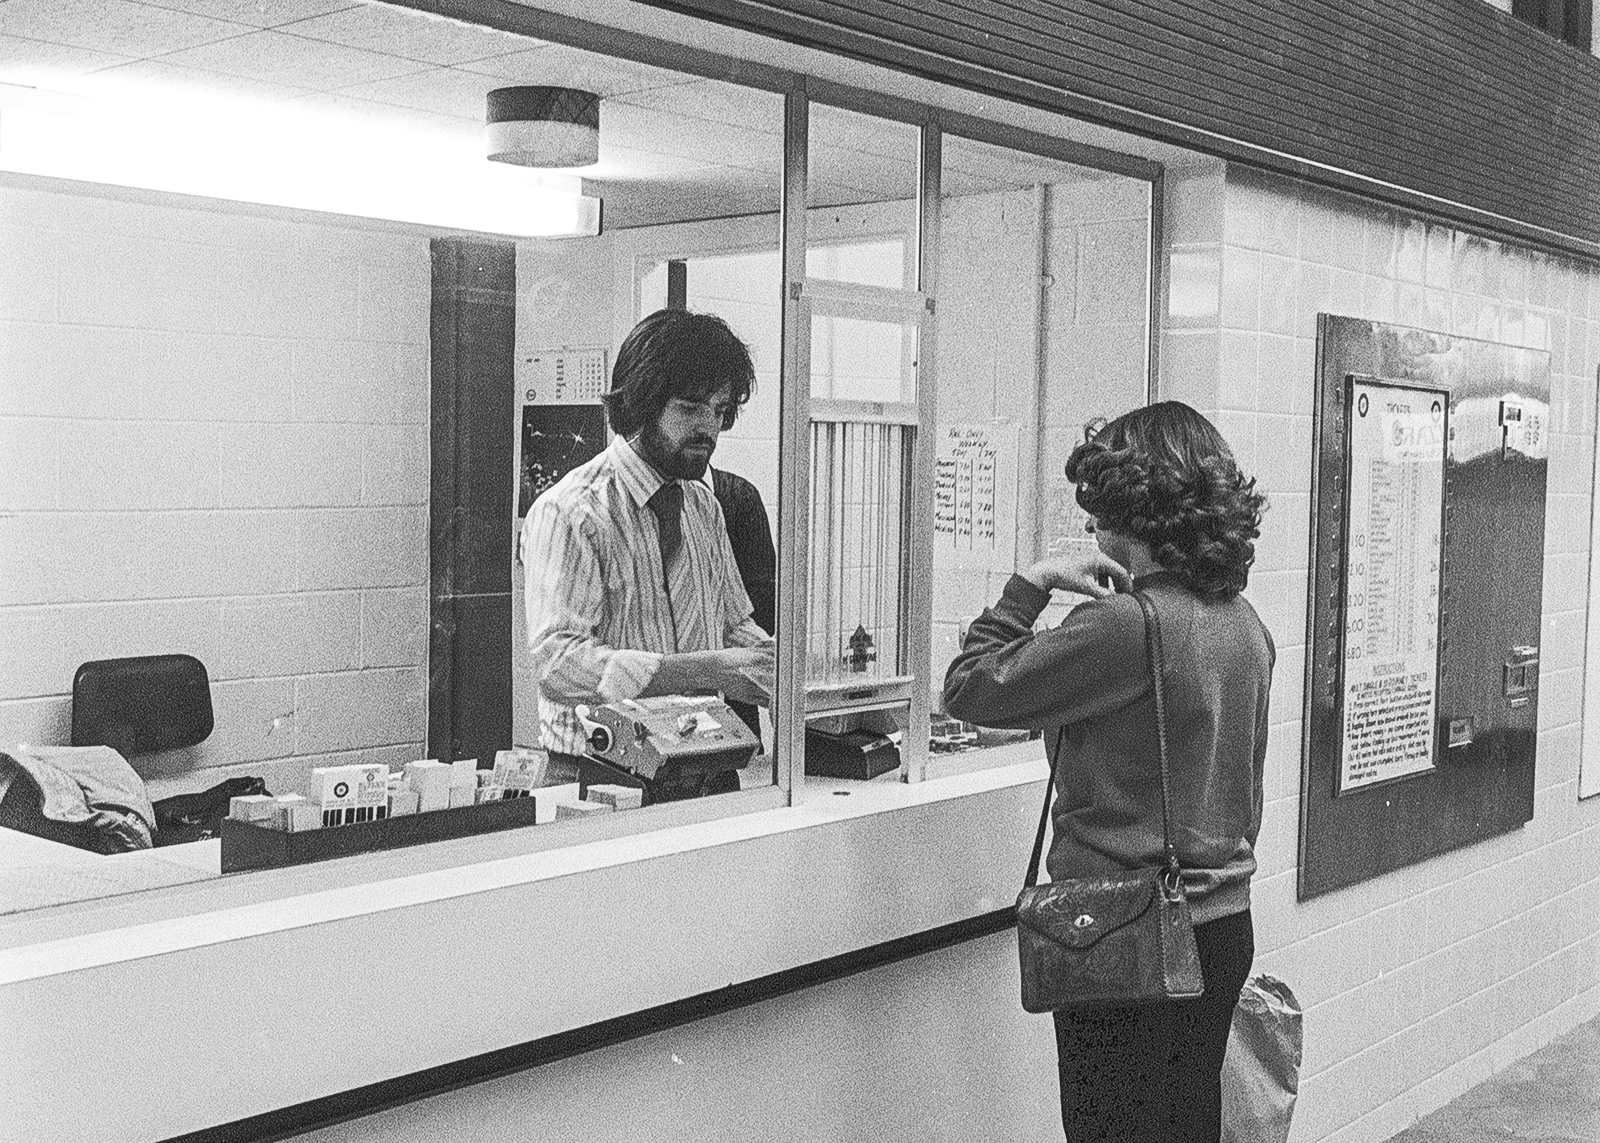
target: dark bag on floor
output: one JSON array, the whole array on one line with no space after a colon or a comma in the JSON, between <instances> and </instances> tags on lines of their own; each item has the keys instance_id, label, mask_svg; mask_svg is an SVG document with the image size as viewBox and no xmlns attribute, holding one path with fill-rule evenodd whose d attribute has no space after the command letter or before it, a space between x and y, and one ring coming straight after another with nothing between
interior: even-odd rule
<instances>
[{"instance_id":1,"label":"dark bag on floor","mask_svg":"<svg viewBox=\"0 0 1600 1143\"><path fill-rule=\"evenodd\" d=\"M1190 914L1172 836L1163 677L1164 667L1159 620L1146 593L1135 593L1145 614L1147 646L1153 674L1161 776L1165 861L1162 866L1118 875L1037 883L1039 864L1060 755L1062 736L1058 737L1039 827L1024 885L1016 906L1023 1008L1031 1013L1195 998L1203 993L1203 982Z\"/></svg>"},{"instance_id":2,"label":"dark bag on floor","mask_svg":"<svg viewBox=\"0 0 1600 1143\"><path fill-rule=\"evenodd\" d=\"M1282 981L1267 974L1256 974L1247 981L1234 1012L1222 1077L1222 1143L1287 1143L1293 1110L1297 1096L1302 1050L1302 1010L1290 987Z\"/></svg>"}]
</instances>

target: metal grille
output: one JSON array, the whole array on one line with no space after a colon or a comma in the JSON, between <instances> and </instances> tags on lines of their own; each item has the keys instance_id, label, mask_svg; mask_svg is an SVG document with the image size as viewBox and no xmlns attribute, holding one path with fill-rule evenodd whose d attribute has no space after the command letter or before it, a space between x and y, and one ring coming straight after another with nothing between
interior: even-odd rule
<instances>
[{"instance_id":1,"label":"metal grille","mask_svg":"<svg viewBox=\"0 0 1600 1143\"><path fill-rule=\"evenodd\" d=\"M895 423L815 422L811 429L812 465L808 682L815 685L887 680L908 673L902 614L906 592L910 458L914 429Z\"/></svg>"}]
</instances>

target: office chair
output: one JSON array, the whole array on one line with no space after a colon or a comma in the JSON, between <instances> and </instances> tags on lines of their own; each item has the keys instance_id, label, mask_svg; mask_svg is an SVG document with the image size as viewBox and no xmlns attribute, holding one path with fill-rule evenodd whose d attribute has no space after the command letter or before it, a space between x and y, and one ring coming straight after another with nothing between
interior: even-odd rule
<instances>
[{"instance_id":1,"label":"office chair","mask_svg":"<svg viewBox=\"0 0 1600 1143\"><path fill-rule=\"evenodd\" d=\"M170 654L87 661L75 673L72 692L71 741L72 746L107 745L131 760L134 756L195 745L205 740L213 731L214 719L208 675L204 664L192 655Z\"/></svg>"}]
</instances>

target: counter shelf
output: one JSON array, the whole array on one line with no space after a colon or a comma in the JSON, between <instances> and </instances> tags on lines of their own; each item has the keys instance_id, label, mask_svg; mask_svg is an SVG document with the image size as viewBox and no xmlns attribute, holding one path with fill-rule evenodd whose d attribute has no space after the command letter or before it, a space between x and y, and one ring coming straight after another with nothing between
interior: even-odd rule
<instances>
[{"instance_id":1,"label":"counter shelf","mask_svg":"<svg viewBox=\"0 0 1600 1143\"><path fill-rule=\"evenodd\" d=\"M285 866L535 825L537 795L501 800L291 833L225 817L221 824L221 868L224 873Z\"/></svg>"}]
</instances>

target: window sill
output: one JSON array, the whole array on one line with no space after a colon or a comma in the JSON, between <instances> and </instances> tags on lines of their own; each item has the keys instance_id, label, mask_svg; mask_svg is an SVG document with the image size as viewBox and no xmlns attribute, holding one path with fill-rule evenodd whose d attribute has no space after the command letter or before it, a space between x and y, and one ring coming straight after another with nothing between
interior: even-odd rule
<instances>
[{"instance_id":1,"label":"window sill","mask_svg":"<svg viewBox=\"0 0 1600 1143\"><path fill-rule=\"evenodd\" d=\"M102 902L55 908L41 916L19 915L0 924L0 986L164 955L638 864L940 803L1043 780L1046 769L1039 757L909 785L893 781L856 782L837 779L807 778L804 802L794 806L771 805L783 795L776 787L741 792L712 802L655 807L662 811L716 811L741 798L750 811L652 828L652 810L629 811L611 823L572 823L571 827L549 825L282 870L258 871L241 878L199 882ZM593 837L597 826L633 827L623 836Z\"/></svg>"}]
</instances>

